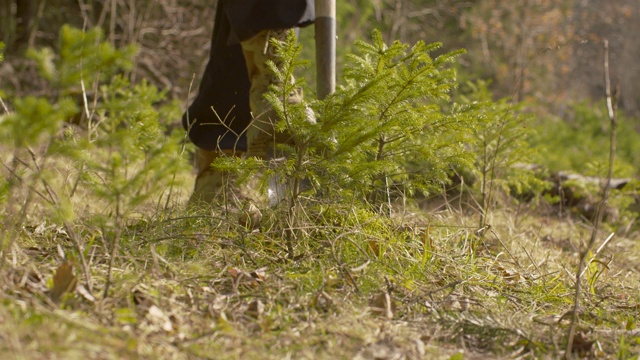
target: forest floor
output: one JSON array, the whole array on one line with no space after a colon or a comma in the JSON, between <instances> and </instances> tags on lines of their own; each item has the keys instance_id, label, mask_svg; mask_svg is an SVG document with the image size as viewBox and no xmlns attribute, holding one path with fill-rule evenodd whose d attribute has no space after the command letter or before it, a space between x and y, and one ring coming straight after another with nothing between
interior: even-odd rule
<instances>
[{"instance_id":1,"label":"forest floor","mask_svg":"<svg viewBox=\"0 0 640 360\"><path fill-rule=\"evenodd\" d=\"M304 225L297 228L292 243L296 256L287 257L286 231L278 229L277 214L266 212L261 230L251 232L236 225L233 215L224 216L217 207L194 214L177 205L175 210L150 211L130 221L120 234L120 251L112 265L113 279L107 296L103 295L108 276L111 244L102 240L117 236L106 228L77 220L70 235L68 229L41 219L30 219L32 226L23 228L3 262L0 297L0 359L476 359L499 358L560 358L564 354L572 317L577 265L591 231L587 222L568 216L558 216L553 208L507 208L493 211L483 233L477 233L478 213L450 206L400 213L388 219L354 209L317 209ZM581 277L579 320L572 347L575 355L586 358L636 359L640 353L640 331L637 324L640 311L640 243L636 232L603 229L586 258L588 265ZM83 260L76 250L72 237L83 239ZM615 233L600 251L610 233Z\"/></svg>"}]
</instances>

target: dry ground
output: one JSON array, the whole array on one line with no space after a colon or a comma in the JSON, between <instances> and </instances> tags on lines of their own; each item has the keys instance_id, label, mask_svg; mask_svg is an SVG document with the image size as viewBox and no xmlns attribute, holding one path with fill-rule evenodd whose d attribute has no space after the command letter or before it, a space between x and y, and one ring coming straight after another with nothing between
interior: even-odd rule
<instances>
[{"instance_id":1,"label":"dry ground","mask_svg":"<svg viewBox=\"0 0 640 360\"><path fill-rule=\"evenodd\" d=\"M579 250L588 239L589 227L583 222L537 211L496 210L483 237L475 233L476 216L454 209L406 212L389 220L361 211L343 212L316 208L314 219L298 229L293 260L288 259L276 213L267 214L260 231L249 232L235 225L233 214L226 216L216 208L193 214L176 205L176 210L141 214L124 229L119 254L114 265L114 280L108 295L102 297L108 269L109 230L78 220L73 229L84 245L87 265L83 267L68 232L58 225L32 219L33 226L23 228L3 260L0 317L0 357L7 359L424 359L557 358L563 356L571 315ZM575 355L584 358L637 358L640 351L640 334L636 324L640 310L640 247L636 233L616 234L601 252L592 249L590 265L584 273L578 331L574 343ZM599 247L610 233L603 232L595 247Z\"/></svg>"},{"instance_id":2,"label":"dry ground","mask_svg":"<svg viewBox=\"0 0 640 360\"><path fill-rule=\"evenodd\" d=\"M256 233L237 226L237 214L223 214L219 206L196 213L186 211L182 202L166 210L150 209L129 219L123 230L92 218L100 204L83 204L85 217L64 226L33 212L18 226L0 209L7 220L0 227L0 359L415 359L562 358L572 313L579 255L591 233L588 222L543 209L504 208L493 212L483 233L477 233L478 213L449 206L399 212L390 220L367 212L331 204L310 206L294 232L294 259L288 257L284 240L288 233L280 214L264 212L268 219ZM637 359L640 353L640 258L639 234L623 225L599 253L595 253L612 231L603 228L588 258L590 264L582 276L580 322L573 346L576 355L583 358ZM201 73L206 61L215 1L187 0L154 2L116 1L118 34L113 40L118 46L135 42L140 50L131 79L147 79L186 104L195 91L194 77ZM9 58L0 69L0 85L21 95L40 92L41 83L15 80L26 62ZM113 265L113 282L105 295L113 237L120 237L120 249ZM59 24L42 21L40 34L56 34ZM70 17L64 8L50 8L66 18Z\"/></svg>"}]
</instances>

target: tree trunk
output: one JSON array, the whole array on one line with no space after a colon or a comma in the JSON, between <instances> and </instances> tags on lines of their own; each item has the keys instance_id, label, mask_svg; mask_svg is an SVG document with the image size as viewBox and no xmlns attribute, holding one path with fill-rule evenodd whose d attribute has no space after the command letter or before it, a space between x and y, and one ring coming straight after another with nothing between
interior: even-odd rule
<instances>
[{"instance_id":1,"label":"tree trunk","mask_svg":"<svg viewBox=\"0 0 640 360\"><path fill-rule=\"evenodd\" d=\"M19 52L28 47L28 45L34 17L36 5L36 0L15 0L16 7L15 22L15 38L13 44L9 48L13 49L15 52Z\"/></svg>"}]
</instances>

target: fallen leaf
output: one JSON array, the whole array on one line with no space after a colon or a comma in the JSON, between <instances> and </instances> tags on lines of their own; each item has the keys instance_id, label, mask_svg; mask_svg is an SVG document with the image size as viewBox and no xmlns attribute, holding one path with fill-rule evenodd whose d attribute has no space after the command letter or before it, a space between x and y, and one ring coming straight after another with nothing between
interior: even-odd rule
<instances>
[{"instance_id":1,"label":"fallen leaf","mask_svg":"<svg viewBox=\"0 0 640 360\"><path fill-rule=\"evenodd\" d=\"M264 272L264 268L256 270L250 273L246 271L234 268L228 269L228 273L234 280L234 284L236 287L241 285L246 286L252 287L257 286L263 282L266 277L266 273Z\"/></svg>"},{"instance_id":2,"label":"fallen leaf","mask_svg":"<svg viewBox=\"0 0 640 360\"><path fill-rule=\"evenodd\" d=\"M235 268L230 268L228 271L229 275L230 275L235 278L243 271Z\"/></svg>"},{"instance_id":3,"label":"fallen leaf","mask_svg":"<svg viewBox=\"0 0 640 360\"><path fill-rule=\"evenodd\" d=\"M58 255L60 258L61 259L66 259L66 255L64 251L64 250L60 244L58 244L57 247Z\"/></svg>"},{"instance_id":4,"label":"fallen leaf","mask_svg":"<svg viewBox=\"0 0 640 360\"><path fill-rule=\"evenodd\" d=\"M46 232L47 228L46 222L44 222L40 224L33 230L33 233L36 235L42 236Z\"/></svg>"},{"instance_id":5,"label":"fallen leaf","mask_svg":"<svg viewBox=\"0 0 640 360\"><path fill-rule=\"evenodd\" d=\"M505 282L508 283L512 283L519 282L523 279L519 273L512 270L507 269L499 265L498 264L495 268L500 274Z\"/></svg>"},{"instance_id":6,"label":"fallen leaf","mask_svg":"<svg viewBox=\"0 0 640 360\"><path fill-rule=\"evenodd\" d=\"M43 282L42 278L41 278L40 274L34 271L30 271L27 275L26 281L27 280L32 283L37 284L42 284Z\"/></svg>"},{"instance_id":7,"label":"fallen leaf","mask_svg":"<svg viewBox=\"0 0 640 360\"><path fill-rule=\"evenodd\" d=\"M578 332L574 337L573 342L572 351L577 353L582 354L588 353L591 349L591 348L595 341L589 340L582 333Z\"/></svg>"},{"instance_id":8,"label":"fallen leaf","mask_svg":"<svg viewBox=\"0 0 640 360\"><path fill-rule=\"evenodd\" d=\"M370 253L374 256L379 257L380 253L380 249L379 242L378 240L370 240L368 242Z\"/></svg>"},{"instance_id":9,"label":"fallen leaf","mask_svg":"<svg viewBox=\"0 0 640 360\"><path fill-rule=\"evenodd\" d=\"M51 289L50 296L51 300L55 303L59 303L63 294L67 292L71 292L76 288L77 280L73 272L73 264L70 260L66 260L63 264L59 266L53 278L53 288Z\"/></svg>"},{"instance_id":10,"label":"fallen leaf","mask_svg":"<svg viewBox=\"0 0 640 360\"><path fill-rule=\"evenodd\" d=\"M142 284L138 284L131 292L133 301L135 305L144 307L148 307L153 304L153 300L149 294L149 291L146 285Z\"/></svg>"},{"instance_id":11,"label":"fallen leaf","mask_svg":"<svg viewBox=\"0 0 640 360\"><path fill-rule=\"evenodd\" d=\"M262 219L262 215L260 211L254 204L249 202L243 207L243 212L240 216L238 221L240 225L251 231L256 230L260 227L260 224Z\"/></svg>"},{"instance_id":12,"label":"fallen leaf","mask_svg":"<svg viewBox=\"0 0 640 360\"><path fill-rule=\"evenodd\" d=\"M257 300L252 301L245 312L246 315L252 318L257 319L261 318L264 312L265 305L264 304L261 300L257 299Z\"/></svg>"},{"instance_id":13,"label":"fallen leaf","mask_svg":"<svg viewBox=\"0 0 640 360\"><path fill-rule=\"evenodd\" d=\"M90 302L95 302L96 300L94 296L83 286L82 285L78 285L77 284L76 289L80 295L84 297L85 299L86 300Z\"/></svg>"},{"instance_id":14,"label":"fallen leaf","mask_svg":"<svg viewBox=\"0 0 640 360\"><path fill-rule=\"evenodd\" d=\"M35 271L31 271L26 274L19 279L19 285L23 287L27 290L32 293L41 293L49 291L46 283L43 279L41 275Z\"/></svg>"},{"instance_id":15,"label":"fallen leaf","mask_svg":"<svg viewBox=\"0 0 640 360\"><path fill-rule=\"evenodd\" d=\"M371 312L376 315L380 315L384 316L389 319L393 318L396 307L395 303L391 297L388 292L382 292L375 296L370 302L369 307Z\"/></svg>"},{"instance_id":16,"label":"fallen leaf","mask_svg":"<svg viewBox=\"0 0 640 360\"><path fill-rule=\"evenodd\" d=\"M258 282L263 282L267 277L266 271L267 269L268 268L264 267L251 272L250 275Z\"/></svg>"},{"instance_id":17,"label":"fallen leaf","mask_svg":"<svg viewBox=\"0 0 640 360\"><path fill-rule=\"evenodd\" d=\"M324 291L318 291L312 299L311 306L324 312L326 312L331 308L334 306L334 302L332 298L329 294Z\"/></svg>"}]
</instances>

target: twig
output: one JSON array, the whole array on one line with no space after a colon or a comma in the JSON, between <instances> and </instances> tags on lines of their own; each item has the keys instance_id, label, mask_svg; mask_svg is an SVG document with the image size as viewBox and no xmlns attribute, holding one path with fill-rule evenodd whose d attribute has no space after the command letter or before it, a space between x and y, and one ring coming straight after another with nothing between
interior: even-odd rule
<instances>
[{"instance_id":1,"label":"twig","mask_svg":"<svg viewBox=\"0 0 640 360\"><path fill-rule=\"evenodd\" d=\"M598 249L597 249L595 253L586 265L580 274L580 276L584 275L589 266L597 257L600 253L605 247L615 234L616 233L611 233Z\"/></svg>"},{"instance_id":2,"label":"twig","mask_svg":"<svg viewBox=\"0 0 640 360\"><path fill-rule=\"evenodd\" d=\"M334 240L330 242L331 246L331 251L332 255L344 277L348 280L347 281L353 288L356 293L360 294L360 291L355 280L350 273L346 268L345 264L340 260L340 256L336 247L336 243L341 240L344 240L349 242L357 248L361 253L367 257L367 263L370 262L370 259L366 252L360 245L354 242L346 236L351 235L358 232L358 230L354 230L356 231L344 232L337 236Z\"/></svg>"},{"instance_id":3,"label":"twig","mask_svg":"<svg viewBox=\"0 0 640 360\"><path fill-rule=\"evenodd\" d=\"M107 277L103 294L103 300L108 297L109 290L113 280L113 271L115 264L115 260L118 253L118 248L123 226L124 226L123 214L121 210L121 194L117 194L116 197L115 224L115 230L114 232L112 246L108 267Z\"/></svg>"},{"instance_id":4,"label":"twig","mask_svg":"<svg viewBox=\"0 0 640 360\"><path fill-rule=\"evenodd\" d=\"M28 38L27 40L28 48L34 47L35 39L41 19L43 18L43 14L46 4L46 0L40 0L35 18L29 30Z\"/></svg>"},{"instance_id":5,"label":"twig","mask_svg":"<svg viewBox=\"0 0 640 360\"><path fill-rule=\"evenodd\" d=\"M604 55L605 93L607 108L611 128L610 131L610 148L608 170L605 187L602 190L602 195L601 200L596 210L593 228L590 239L585 249L581 254L578 268L576 272L576 279L573 312L572 310L571 324L567 340L565 359L570 359L572 356L572 348L578 321L578 311L580 299L581 277L585 263L586 256L594 244L596 239L599 228L603 218L604 210L609 194L611 181L613 176L613 169L615 157L616 141L616 132L617 124L614 100L611 93L611 88L609 68L609 54L608 39L603 41ZM608 238L598 250L598 252L607 244L609 239Z\"/></svg>"},{"instance_id":6,"label":"twig","mask_svg":"<svg viewBox=\"0 0 640 360\"><path fill-rule=\"evenodd\" d=\"M518 260L511 252L508 248L502 241L490 225L485 225L485 228L488 228L489 230L500 243L508 254L514 261L517 266L522 270L524 270L523 269Z\"/></svg>"},{"instance_id":7,"label":"twig","mask_svg":"<svg viewBox=\"0 0 640 360\"><path fill-rule=\"evenodd\" d=\"M64 219L63 225L70 239L72 240L80 258L82 267L89 293L93 293L93 289L89 266L85 258L83 246L81 244L79 238L68 221ZM44 199L57 207L64 206L59 203L59 198L54 190L44 178L39 178L46 192L50 197ZM32 149L28 147L28 151L31 156L34 167L38 174L42 174L44 170L38 163L36 154Z\"/></svg>"},{"instance_id":8,"label":"twig","mask_svg":"<svg viewBox=\"0 0 640 360\"><path fill-rule=\"evenodd\" d=\"M8 108L4 101L3 100L1 96L0 99L0 105L1 105L3 109L6 114L10 114L11 112Z\"/></svg>"}]
</instances>

